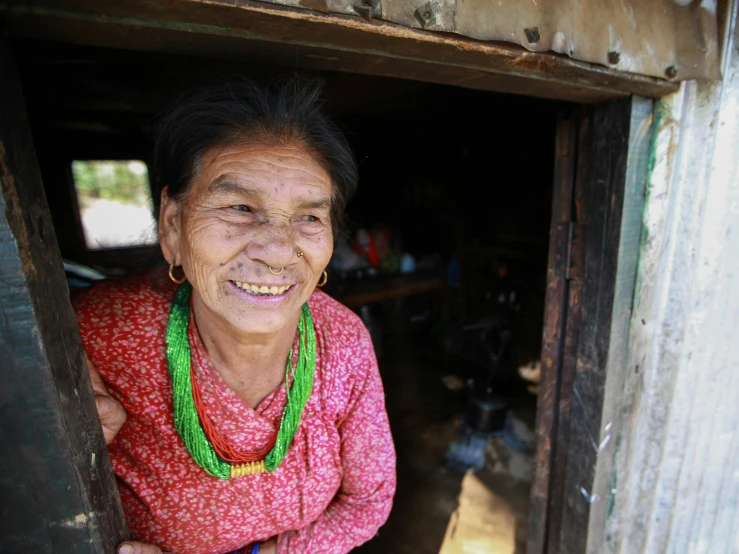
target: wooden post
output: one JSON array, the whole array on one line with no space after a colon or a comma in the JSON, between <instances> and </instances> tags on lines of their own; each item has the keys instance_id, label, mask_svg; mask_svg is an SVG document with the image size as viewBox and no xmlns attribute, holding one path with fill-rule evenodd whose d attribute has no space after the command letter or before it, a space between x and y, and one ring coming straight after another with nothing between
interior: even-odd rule
<instances>
[{"instance_id":1,"label":"wooden post","mask_svg":"<svg viewBox=\"0 0 739 554\"><path fill-rule=\"evenodd\" d=\"M0 492L2 516L0 527L0 552L113 553L117 544L127 536L124 516L95 407L95 403L60 256L40 178L17 70L8 43L0 40L0 274L0 371L2 375L0 431Z\"/></svg>"},{"instance_id":2,"label":"wooden post","mask_svg":"<svg viewBox=\"0 0 739 554\"><path fill-rule=\"evenodd\" d=\"M585 553L591 514L596 513L599 520L607 495L595 492L596 467L602 455L609 455L606 424L602 420L607 372L610 367L617 371L626 351L624 339L630 317L634 291L649 138L648 131L652 116L652 101L634 97L582 109L577 126L558 127L553 211L545 320L542 353L542 380L537 418L538 449L531 498L529 554L580 554ZM576 154L562 149L566 136L568 144L577 144Z\"/></svg>"},{"instance_id":3,"label":"wooden post","mask_svg":"<svg viewBox=\"0 0 739 554\"><path fill-rule=\"evenodd\" d=\"M536 428L537 448L532 486L529 522L530 532L527 554L543 554L546 550L546 537L556 449L560 392L565 345L564 340L566 330L569 290L568 276L570 236L572 228L574 187L576 170L578 126L576 117L569 114L558 119L556 130L553 196L544 320L542 343L542 376L538 402Z\"/></svg>"},{"instance_id":4,"label":"wooden post","mask_svg":"<svg viewBox=\"0 0 739 554\"><path fill-rule=\"evenodd\" d=\"M636 97L593 107L589 141L581 146L580 153L589 160L586 171L579 173L575 187L583 190L581 213L584 245L582 273L582 297L572 384L563 394L569 396L568 414L561 413L560 418L568 420L566 450L562 452L563 487L559 527L552 530L550 553L569 554L585 553L592 513L603 511L608 501L607 496L595 488L596 467L602 456L609 456L608 422L603 420L607 378L610 372L621 372L627 349L627 335L634 295L644 196L653 109L652 101Z\"/></svg>"}]
</instances>

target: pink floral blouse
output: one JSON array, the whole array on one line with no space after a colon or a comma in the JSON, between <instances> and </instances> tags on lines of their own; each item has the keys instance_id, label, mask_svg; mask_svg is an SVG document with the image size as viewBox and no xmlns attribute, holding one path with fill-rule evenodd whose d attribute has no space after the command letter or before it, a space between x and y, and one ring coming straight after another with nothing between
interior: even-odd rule
<instances>
[{"instance_id":1,"label":"pink floral blouse","mask_svg":"<svg viewBox=\"0 0 739 554\"><path fill-rule=\"evenodd\" d=\"M224 554L256 541L278 536L278 553L344 553L372 538L388 516L396 486L395 453L384 403L384 394L370 337L360 319L351 311L318 290L310 297L309 306L315 323L318 355L313 393L306 406L300 426L283 463L275 472L221 480L210 476L193 461L174 427L171 388L165 354L165 331L175 286L159 271L118 280L105 281L82 293L74 302L85 350L112 393L128 412L128 420L109 448L132 538L178 554ZM208 414L220 433L238 450L252 451L262 448L277 429L286 400L284 384L276 389L253 410L226 385L210 362L191 319L190 338L194 370Z\"/></svg>"}]
</instances>

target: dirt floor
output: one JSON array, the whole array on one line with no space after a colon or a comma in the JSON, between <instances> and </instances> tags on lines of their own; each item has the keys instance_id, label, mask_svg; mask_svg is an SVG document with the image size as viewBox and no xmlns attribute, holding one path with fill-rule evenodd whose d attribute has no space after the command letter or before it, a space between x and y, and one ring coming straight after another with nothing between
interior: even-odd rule
<instances>
[{"instance_id":1,"label":"dirt floor","mask_svg":"<svg viewBox=\"0 0 739 554\"><path fill-rule=\"evenodd\" d=\"M493 438L488 445L485 469L466 474L448 469L444 462L448 446L456 437L461 421L460 414L464 405L464 392L447 390L441 378L454 372L453 362L444 356L429 333L397 330L384 336L380 368L385 386L388 411L398 456L398 486L393 509L388 521L375 538L354 552L368 554L524 554L527 530L531 454L510 449L502 438ZM532 396L528 401L518 402L517 411L532 423L536 400Z\"/></svg>"}]
</instances>

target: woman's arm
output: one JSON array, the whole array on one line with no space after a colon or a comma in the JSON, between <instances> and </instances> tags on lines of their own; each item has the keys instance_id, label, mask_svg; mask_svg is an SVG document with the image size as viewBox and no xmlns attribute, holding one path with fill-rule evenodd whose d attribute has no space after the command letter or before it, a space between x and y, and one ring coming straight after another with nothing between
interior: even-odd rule
<instances>
[{"instance_id":1,"label":"woman's arm","mask_svg":"<svg viewBox=\"0 0 739 554\"><path fill-rule=\"evenodd\" d=\"M278 534L277 554L316 552L328 554L343 554L373 537L389 515L396 486L395 452L385 407L383 387L373 352L369 346L370 358L367 362L364 381L359 385L346 417L340 424L341 446L341 456L344 475L339 492L323 514L315 522L300 530ZM366 340L371 340L365 330Z\"/></svg>"}]
</instances>

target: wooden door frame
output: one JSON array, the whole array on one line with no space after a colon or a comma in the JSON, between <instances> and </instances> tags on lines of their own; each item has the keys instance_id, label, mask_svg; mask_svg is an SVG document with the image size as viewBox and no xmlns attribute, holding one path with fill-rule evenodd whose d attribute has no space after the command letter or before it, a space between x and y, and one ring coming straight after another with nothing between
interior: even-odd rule
<instances>
[{"instance_id":1,"label":"wooden door frame","mask_svg":"<svg viewBox=\"0 0 739 554\"><path fill-rule=\"evenodd\" d=\"M533 52L512 44L474 40L458 35L417 30L375 19L369 22L361 18L250 0L168 0L166 10L153 0L0 0L0 16L6 29L15 37L38 38L70 43L155 52L218 55L237 60L266 54L286 66L348 72L447 84L469 88L586 103L602 102L635 94L654 99L678 90L677 82L622 71L549 52Z\"/></svg>"},{"instance_id":2,"label":"wooden door frame","mask_svg":"<svg viewBox=\"0 0 739 554\"><path fill-rule=\"evenodd\" d=\"M654 97L674 91L674 84L597 68L550 54L522 53L512 47L484 45L470 51L464 39L440 41L429 33L410 31L402 38L388 23L361 29L343 22L335 44L320 43L320 32L305 22L325 27L332 22L326 16L244 0L239 6L181 0L179 4L195 6L200 20L184 30L165 14L145 20L131 16L130 9L151 10L145 2L123 3L99 0L93 4L116 12L109 16L96 16L87 0L60 2L31 1L7 9L5 27L16 36L54 39L85 44L156 51L153 38L164 36L168 51L233 51L264 48L281 54L280 31L291 48L298 42L315 68L340 69L346 62L360 64L356 72L409 78L562 99L592 104L560 120L557 131L555 188L543 346L543 377L537 421L538 449L532 493L529 554L584 552L587 533L596 530L608 504L607 479L595 475L596 462L614 446L603 443L608 423L600 422L608 368L621 362L617 351L625 341L635 282L648 147L653 101L629 95L636 92ZM53 469L57 482L65 483L75 501L35 518L24 531L58 553L89 551L114 552L115 544L127 534L111 468L97 423L95 405L61 267L61 260L39 176L14 62L7 44L2 47L0 130L4 218L0 216L1 253L8 262L3 276L15 285L5 290L8 301L20 299L25 319L3 307L4 334L26 333L26 340L3 343L13 354L2 367L3 375L15 375L4 405L15 414L28 410L29 378L45 394L37 409L47 416L49 428L37 437L37 429L9 423L2 433L29 432L29 454L40 453L25 466L7 456L0 458L7 482L28 490L28 479L46 496L56 490L44 477ZM238 15L261 18L267 31L217 33L202 22L238 8ZM393 38L378 51L356 46L358 37L372 41ZM528 60L526 65L505 68L513 53ZM19 510L39 505L20 493L14 497L28 503ZM28 368L21 377L14 365L22 359ZM7 529L0 550L17 530ZM432 56L446 57L445 63L435 63ZM404 55L402 46L417 45ZM54 459L42 452L55 450ZM481 71L486 63L495 71Z\"/></svg>"},{"instance_id":3,"label":"wooden door frame","mask_svg":"<svg viewBox=\"0 0 739 554\"><path fill-rule=\"evenodd\" d=\"M5 447L0 450L0 493L3 515L0 525L0 552L113 553L118 543L128 535L111 463L101 430L76 319L70 303L67 282L35 154L17 69L8 42L0 39L0 263L0 372L4 384L0 388L0 439Z\"/></svg>"},{"instance_id":4,"label":"wooden door frame","mask_svg":"<svg viewBox=\"0 0 739 554\"><path fill-rule=\"evenodd\" d=\"M614 503L616 491L610 484L610 470L619 445L610 443L612 422L602 420L605 398L619 393L606 378L610 372L620 373L626 361L628 338L642 232L642 215L648 172L654 102L642 97L631 98L585 107L560 117L557 126L553 203L542 350L542 378L537 409L537 450L532 487L528 554L585 554L588 534L602 535L608 508Z\"/></svg>"}]
</instances>

